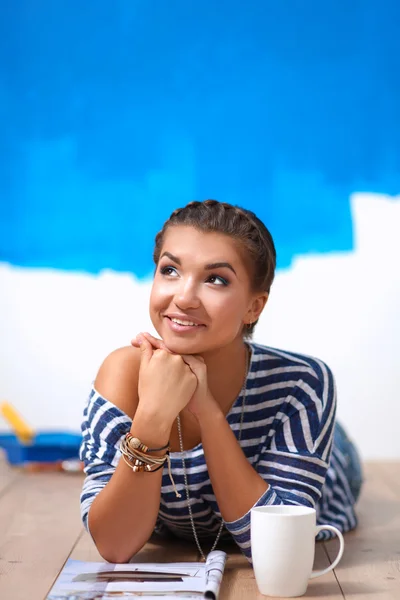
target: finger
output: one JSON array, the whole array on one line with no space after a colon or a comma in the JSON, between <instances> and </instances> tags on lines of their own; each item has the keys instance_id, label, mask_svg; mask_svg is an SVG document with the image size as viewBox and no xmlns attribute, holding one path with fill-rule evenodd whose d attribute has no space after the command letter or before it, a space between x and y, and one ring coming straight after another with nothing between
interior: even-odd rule
<instances>
[{"instance_id":1,"label":"finger","mask_svg":"<svg viewBox=\"0 0 400 600\"><path fill-rule=\"evenodd\" d=\"M142 336L145 336L147 340L151 343L153 347L160 349L166 349L166 347L162 339L157 338L148 332L143 332Z\"/></svg>"},{"instance_id":2,"label":"finger","mask_svg":"<svg viewBox=\"0 0 400 600\"><path fill-rule=\"evenodd\" d=\"M202 365L205 364L204 358L200 355L190 354L183 354L181 355L184 361L189 363L190 362L194 364Z\"/></svg>"},{"instance_id":3,"label":"finger","mask_svg":"<svg viewBox=\"0 0 400 600\"><path fill-rule=\"evenodd\" d=\"M153 348L149 341L143 336L140 333L136 338L140 348L141 354L141 366L147 366L150 361L152 357L153 353Z\"/></svg>"},{"instance_id":4,"label":"finger","mask_svg":"<svg viewBox=\"0 0 400 600\"><path fill-rule=\"evenodd\" d=\"M138 338L140 336L145 338L150 342L154 349L167 349L163 341L156 338L150 334L146 332L143 332L131 340L131 345L135 347L139 347L140 345Z\"/></svg>"},{"instance_id":5,"label":"finger","mask_svg":"<svg viewBox=\"0 0 400 600\"><path fill-rule=\"evenodd\" d=\"M181 355L183 360L190 368L195 375L199 378L203 377L206 372L204 360L200 357L195 355Z\"/></svg>"},{"instance_id":6,"label":"finger","mask_svg":"<svg viewBox=\"0 0 400 600\"><path fill-rule=\"evenodd\" d=\"M133 337L130 344L136 347L140 347L144 335L141 331L139 334L138 333L134 339Z\"/></svg>"},{"instance_id":7,"label":"finger","mask_svg":"<svg viewBox=\"0 0 400 600\"><path fill-rule=\"evenodd\" d=\"M152 344L153 348L166 350L171 353L172 353L168 348L164 342L164 341L155 337L151 334L145 331L142 335L146 337L146 338Z\"/></svg>"}]
</instances>

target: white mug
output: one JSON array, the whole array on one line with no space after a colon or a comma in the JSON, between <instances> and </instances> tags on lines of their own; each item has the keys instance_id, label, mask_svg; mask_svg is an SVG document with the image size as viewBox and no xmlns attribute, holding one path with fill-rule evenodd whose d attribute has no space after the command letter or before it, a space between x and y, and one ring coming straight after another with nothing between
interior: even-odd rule
<instances>
[{"instance_id":1,"label":"white mug","mask_svg":"<svg viewBox=\"0 0 400 600\"><path fill-rule=\"evenodd\" d=\"M305 595L309 579L320 576L330 571L339 563L344 551L344 541L341 532L335 527L328 525L316 526L316 511L312 508L297 505L257 506L251 509L251 548L254 572L260 594L271 596L292 597ZM340 549L334 562L324 570L312 571L315 551L315 537L318 532L325 529L332 531L338 536L340 543Z\"/></svg>"}]
</instances>

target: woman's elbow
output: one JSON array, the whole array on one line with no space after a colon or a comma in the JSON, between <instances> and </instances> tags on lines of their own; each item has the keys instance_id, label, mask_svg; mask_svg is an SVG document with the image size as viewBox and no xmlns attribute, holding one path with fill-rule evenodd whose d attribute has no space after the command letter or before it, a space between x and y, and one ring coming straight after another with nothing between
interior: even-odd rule
<instances>
[{"instance_id":1,"label":"woman's elbow","mask_svg":"<svg viewBox=\"0 0 400 600\"><path fill-rule=\"evenodd\" d=\"M132 557L132 555L125 553L127 552L122 552L115 549L102 549L97 547L98 552L104 560L110 563L122 564L123 563L129 563Z\"/></svg>"},{"instance_id":2,"label":"woman's elbow","mask_svg":"<svg viewBox=\"0 0 400 600\"><path fill-rule=\"evenodd\" d=\"M130 549L127 549L105 545L95 543L97 549L101 557L106 561L110 563L128 563L135 554L137 554Z\"/></svg>"},{"instance_id":3,"label":"woman's elbow","mask_svg":"<svg viewBox=\"0 0 400 600\"><path fill-rule=\"evenodd\" d=\"M99 553L104 560L110 563L120 564L121 563L129 563L134 556L140 551L144 544L140 546L136 547L123 547L119 544L113 544L105 543L107 544L97 543L94 539L94 542Z\"/></svg>"}]
</instances>

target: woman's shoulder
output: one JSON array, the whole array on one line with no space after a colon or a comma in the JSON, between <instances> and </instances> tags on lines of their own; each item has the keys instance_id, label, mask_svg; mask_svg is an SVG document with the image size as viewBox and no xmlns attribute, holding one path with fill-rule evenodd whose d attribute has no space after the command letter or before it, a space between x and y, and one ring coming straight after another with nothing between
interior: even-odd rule
<instances>
[{"instance_id":1,"label":"woman's shoulder","mask_svg":"<svg viewBox=\"0 0 400 600\"><path fill-rule=\"evenodd\" d=\"M140 350L131 346L119 348L113 351L105 358L100 367L94 382L94 388L101 396L109 401L116 406L132 419L136 409L138 400L138 380L140 364Z\"/></svg>"},{"instance_id":2,"label":"woman's shoulder","mask_svg":"<svg viewBox=\"0 0 400 600\"><path fill-rule=\"evenodd\" d=\"M277 375L281 374L282 378L289 377L292 379L297 376L302 379L311 377L321 383L325 384L332 380L333 376L330 368L325 361L317 357L297 352L285 350L252 342L253 359L255 371L266 375L272 372Z\"/></svg>"}]
</instances>

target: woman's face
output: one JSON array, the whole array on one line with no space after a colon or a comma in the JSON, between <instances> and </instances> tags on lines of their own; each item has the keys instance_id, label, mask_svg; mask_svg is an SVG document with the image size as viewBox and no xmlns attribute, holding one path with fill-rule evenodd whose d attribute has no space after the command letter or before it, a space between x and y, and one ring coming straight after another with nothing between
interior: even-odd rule
<instances>
[{"instance_id":1,"label":"woman's face","mask_svg":"<svg viewBox=\"0 0 400 600\"><path fill-rule=\"evenodd\" d=\"M258 315L252 319L253 297L251 291L249 275L234 240L226 235L218 233L205 233L188 226L172 226L167 229L164 239L150 297L150 316L154 327L169 349L180 354L200 354L223 347L234 342L241 341L243 324L256 319Z\"/></svg>"}]
</instances>

